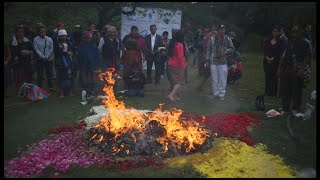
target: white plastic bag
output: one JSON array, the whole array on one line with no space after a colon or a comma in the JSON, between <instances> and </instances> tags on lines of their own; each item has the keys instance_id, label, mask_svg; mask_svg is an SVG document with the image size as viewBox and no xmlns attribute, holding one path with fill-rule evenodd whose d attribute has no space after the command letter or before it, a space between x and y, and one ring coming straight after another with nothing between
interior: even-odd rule
<instances>
[{"instance_id":1,"label":"white plastic bag","mask_svg":"<svg viewBox=\"0 0 320 180\"><path fill-rule=\"evenodd\" d=\"M272 109L267 112L266 113L267 117L274 117L280 115L280 113L273 109Z\"/></svg>"}]
</instances>

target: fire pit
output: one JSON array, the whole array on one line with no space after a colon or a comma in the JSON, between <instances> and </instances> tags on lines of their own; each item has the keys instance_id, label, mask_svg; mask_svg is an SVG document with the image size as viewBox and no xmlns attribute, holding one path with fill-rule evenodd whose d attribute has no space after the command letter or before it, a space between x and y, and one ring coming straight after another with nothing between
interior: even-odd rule
<instances>
[{"instance_id":1,"label":"fire pit","mask_svg":"<svg viewBox=\"0 0 320 180\"><path fill-rule=\"evenodd\" d=\"M106 153L116 156L149 155L149 156L168 157L176 156L193 153L194 152L200 152L208 150L211 146L213 139L209 130L202 126L197 122L190 119L185 119L179 118L183 111L178 109L162 110L162 104L159 105L159 108L154 111L146 113L142 113L135 109L131 108L125 106L124 102L117 100L114 94L113 85L115 84L114 75L114 69L108 69L106 72L99 75L101 81L106 81L106 84L103 89L108 98L103 99L103 103L110 113L106 115L94 126L90 128L84 138L86 142L88 142L90 146L99 148Z\"/></svg>"}]
</instances>

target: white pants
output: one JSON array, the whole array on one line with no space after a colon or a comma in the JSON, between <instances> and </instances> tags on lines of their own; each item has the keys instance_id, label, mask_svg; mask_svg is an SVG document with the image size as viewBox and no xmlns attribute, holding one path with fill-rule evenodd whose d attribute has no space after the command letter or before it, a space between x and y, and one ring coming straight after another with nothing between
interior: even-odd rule
<instances>
[{"instance_id":1,"label":"white pants","mask_svg":"<svg viewBox=\"0 0 320 180\"><path fill-rule=\"evenodd\" d=\"M213 95L215 96L224 97L225 95L225 91L227 80L228 72L228 68L226 64L224 65L215 65L211 64L210 66L212 81L212 87Z\"/></svg>"}]
</instances>

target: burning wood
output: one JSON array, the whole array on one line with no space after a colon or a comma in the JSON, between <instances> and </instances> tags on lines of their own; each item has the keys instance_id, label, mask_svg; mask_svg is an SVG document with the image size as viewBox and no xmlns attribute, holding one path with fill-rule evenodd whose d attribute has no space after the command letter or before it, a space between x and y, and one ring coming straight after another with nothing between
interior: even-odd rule
<instances>
[{"instance_id":1,"label":"burning wood","mask_svg":"<svg viewBox=\"0 0 320 180\"><path fill-rule=\"evenodd\" d=\"M99 122L89 130L85 138L89 143L90 145L95 146L107 153L119 156L142 155L148 155L166 157L187 154L197 151L203 151L209 149L213 138L210 131L201 126L196 122L191 119L184 120L179 118L183 110L175 109L162 111L162 103L157 110L146 113L142 113L135 109L126 107L125 106L124 102L119 101L114 97L113 86L115 82L113 75L114 69L108 69L107 72L100 74L100 79L106 81L106 84L103 90L105 91L108 98L102 100L109 112Z\"/></svg>"}]
</instances>

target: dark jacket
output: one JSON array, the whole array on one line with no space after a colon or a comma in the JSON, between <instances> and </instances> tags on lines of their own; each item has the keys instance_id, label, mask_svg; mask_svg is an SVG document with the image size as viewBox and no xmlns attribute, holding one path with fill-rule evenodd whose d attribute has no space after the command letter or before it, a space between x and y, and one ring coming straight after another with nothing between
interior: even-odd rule
<instances>
[{"instance_id":1,"label":"dark jacket","mask_svg":"<svg viewBox=\"0 0 320 180\"><path fill-rule=\"evenodd\" d=\"M145 37L145 41L147 46L147 59L149 55L149 57L152 55L157 55L158 53L158 49L159 47L163 47L163 41L161 36L157 34L156 35L154 47L153 51L152 52L151 41L151 34L150 34Z\"/></svg>"}]
</instances>

